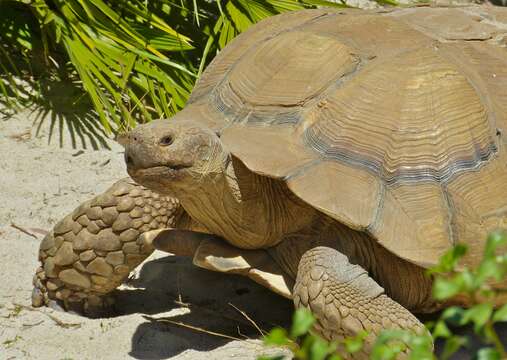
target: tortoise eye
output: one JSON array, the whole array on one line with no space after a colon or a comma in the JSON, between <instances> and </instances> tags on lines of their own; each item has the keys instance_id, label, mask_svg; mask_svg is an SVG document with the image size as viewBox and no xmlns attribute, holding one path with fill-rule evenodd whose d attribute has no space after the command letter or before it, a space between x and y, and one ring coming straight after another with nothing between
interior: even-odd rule
<instances>
[{"instance_id":1,"label":"tortoise eye","mask_svg":"<svg viewBox=\"0 0 507 360\"><path fill-rule=\"evenodd\" d=\"M160 145L163 146L168 146L172 144L173 142L173 137L169 135L162 137L160 141Z\"/></svg>"}]
</instances>

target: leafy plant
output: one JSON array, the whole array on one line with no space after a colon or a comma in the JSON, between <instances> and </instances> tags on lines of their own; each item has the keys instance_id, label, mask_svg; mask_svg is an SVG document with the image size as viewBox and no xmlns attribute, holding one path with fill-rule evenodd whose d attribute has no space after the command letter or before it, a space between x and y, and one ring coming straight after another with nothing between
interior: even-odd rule
<instances>
[{"instance_id":1,"label":"leafy plant","mask_svg":"<svg viewBox=\"0 0 507 360\"><path fill-rule=\"evenodd\" d=\"M467 248L461 244L457 246L443 257L438 266L430 271L431 274L437 274L433 288L433 296L436 300L443 301L459 295L471 300L472 306L466 309L455 306L450 307L443 311L439 319L434 324L429 324L433 330L433 337L445 339L445 345L442 358L447 359L461 347L467 345L467 338L452 334L447 324L458 326L473 325L474 332L493 347L479 350L477 355L482 359L507 359L507 352L496 331L495 324L502 321L507 321L507 303L498 309L494 308L496 298L506 290L493 285L500 283L507 275L507 253L499 254L499 250L507 246L507 235L503 232L495 232L490 235L487 240L482 260L476 269L471 269L464 267L458 270L459 261L467 253Z\"/></svg>"},{"instance_id":2,"label":"leafy plant","mask_svg":"<svg viewBox=\"0 0 507 360\"><path fill-rule=\"evenodd\" d=\"M438 265L428 271L428 276L434 276L433 297L438 301L445 301L457 297L470 299L472 305L467 309L457 306L449 307L442 312L437 320L426 324L431 331L432 337L428 334L418 334L405 330L384 329L377 338L370 355L373 360L395 359L401 352L409 350L409 359L417 360L436 359L433 349L433 342L438 339L442 339L444 343L441 359L448 359L462 347L467 347L469 342L466 336L453 334L451 325L457 327L472 325L475 333L487 346L477 350L476 358L483 360L498 360L507 358L506 349L495 328L496 323L507 321L507 303L496 309L494 305L499 295L507 290L497 285L507 277L507 235L503 232L494 232L488 237L480 264L474 269L459 266L460 261L467 254L467 247L461 244L455 246L441 257ZM289 333L281 328L274 328L263 340L267 345L286 346L293 352L296 359L313 360L334 360L341 359L340 354L353 354L361 350L368 334L363 332L352 338L347 338L341 342L328 342L312 333L311 329L315 320L312 314L307 309L298 309L294 315L292 327ZM258 360L278 360L284 357L262 357Z\"/></svg>"},{"instance_id":3,"label":"leafy plant","mask_svg":"<svg viewBox=\"0 0 507 360\"><path fill-rule=\"evenodd\" d=\"M299 309L294 312L292 326L289 333L283 328L275 328L266 335L264 341L266 345L283 346L289 348L297 359L314 360L337 360L341 359L337 352L341 350L352 354L361 350L367 333L363 332L354 337L348 338L341 342L329 342L311 333L311 329L315 321L314 317L310 311L306 309ZM261 357L257 360L280 360L284 358L283 356L277 356L273 357Z\"/></svg>"},{"instance_id":4,"label":"leafy plant","mask_svg":"<svg viewBox=\"0 0 507 360\"><path fill-rule=\"evenodd\" d=\"M286 11L310 8L320 5L344 6L323 0L145 0L3 0L0 4L0 91L4 107L15 111L31 105L42 107L41 120L51 112L59 115L51 119L62 128L65 119L70 130L88 131L90 138L101 133L119 132L155 118L169 117L183 107L198 77L213 57L237 35L264 18ZM72 116L76 106L83 108L79 116ZM96 127L97 116L102 124Z\"/></svg>"}]
</instances>

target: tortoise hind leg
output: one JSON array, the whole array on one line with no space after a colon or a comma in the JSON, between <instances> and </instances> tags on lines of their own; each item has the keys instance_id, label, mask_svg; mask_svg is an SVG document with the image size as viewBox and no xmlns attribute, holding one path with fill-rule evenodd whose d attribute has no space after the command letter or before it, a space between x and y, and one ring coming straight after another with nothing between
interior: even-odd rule
<instances>
[{"instance_id":1,"label":"tortoise hind leg","mask_svg":"<svg viewBox=\"0 0 507 360\"><path fill-rule=\"evenodd\" d=\"M63 305L67 309L82 311L89 314L100 314L101 310L112 304L109 294L124 281L132 270L153 252L152 248L137 245L138 236L145 232L160 228L173 227L180 217L182 211L177 200L159 195L137 184L130 179L126 178L119 181L102 194L82 204L73 212L60 221L41 243L39 253L39 260L41 264L34 277L34 290L32 296L32 306L47 305L55 301Z\"/></svg>"},{"instance_id":2,"label":"tortoise hind leg","mask_svg":"<svg viewBox=\"0 0 507 360\"><path fill-rule=\"evenodd\" d=\"M346 256L333 248L319 246L305 252L300 261L294 291L294 301L296 308L302 307L309 308L317 319L315 330L327 340L340 340L348 336L353 336L365 329L369 334L363 354L355 354L353 358L362 357L367 358L369 350L373 344L377 335L384 329L403 329L418 332L426 331L424 326L418 319L402 306L384 293L384 289L375 282L361 266L351 264Z\"/></svg>"}]
</instances>

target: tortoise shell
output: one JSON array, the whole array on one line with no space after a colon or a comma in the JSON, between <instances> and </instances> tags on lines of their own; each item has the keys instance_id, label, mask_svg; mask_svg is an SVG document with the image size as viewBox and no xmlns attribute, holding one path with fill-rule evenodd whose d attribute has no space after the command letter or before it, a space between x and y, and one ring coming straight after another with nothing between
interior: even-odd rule
<instances>
[{"instance_id":1,"label":"tortoise shell","mask_svg":"<svg viewBox=\"0 0 507 360\"><path fill-rule=\"evenodd\" d=\"M484 240L488 233L498 227L507 226L507 155L506 151L507 119L507 9L494 10L492 18L481 17L477 8L452 9L420 8L385 12L310 10L285 14L265 20L241 35L217 56L200 79L183 114L188 114L218 131L226 147L253 172L284 181L292 192L323 213L354 229L366 232L386 248L400 257L424 267L433 266L445 251L458 242L469 245L468 265L475 265L481 257Z\"/></svg>"}]
</instances>

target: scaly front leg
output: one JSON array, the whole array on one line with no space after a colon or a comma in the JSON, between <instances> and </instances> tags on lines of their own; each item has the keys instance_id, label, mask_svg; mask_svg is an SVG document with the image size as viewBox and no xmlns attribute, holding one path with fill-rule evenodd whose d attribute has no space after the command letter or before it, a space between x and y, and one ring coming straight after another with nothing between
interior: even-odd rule
<instances>
[{"instance_id":1,"label":"scaly front leg","mask_svg":"<svg viewBox=\"0 0 507 360\"><path fill-rule=\"evenodd\" d=\"M331 247L318 246L305 252L299 263L294 293L294 301L296 308L304 307L310 309L317 319L316 331L327 340L341 340L345 337L357 335L360 331L365 330L370 334L367 339L363 354L355 354L353 358L367 358L376 337L384 329L403 329L418 332L426 331L423 324L405 308L384 293L384 289L375 282L361 266L351 264L346 256Z\"/></svg>"},{"instance_id":2,"label":"scaly front leg","mask_svg":"<svg viewBox=\"0 0 507 360\"><path fill-rule=\"evenodd\" d=\"M97 313L112 303L112 298L107 295L122 283L133 269L152 253L153 249L141 246L137 242L138 237L144 233L156 229L171 227L176 227L182 217L183 211L176 199L162 196L149 190L127 178L119 181L103 193L93 199L82 204L73 212L60 221L41 243L39 253L40 266L36 272L32 297L32 306L48 305L52 300L63 304L65 308L90 313Z\"/></svg>"}]
</instances>

